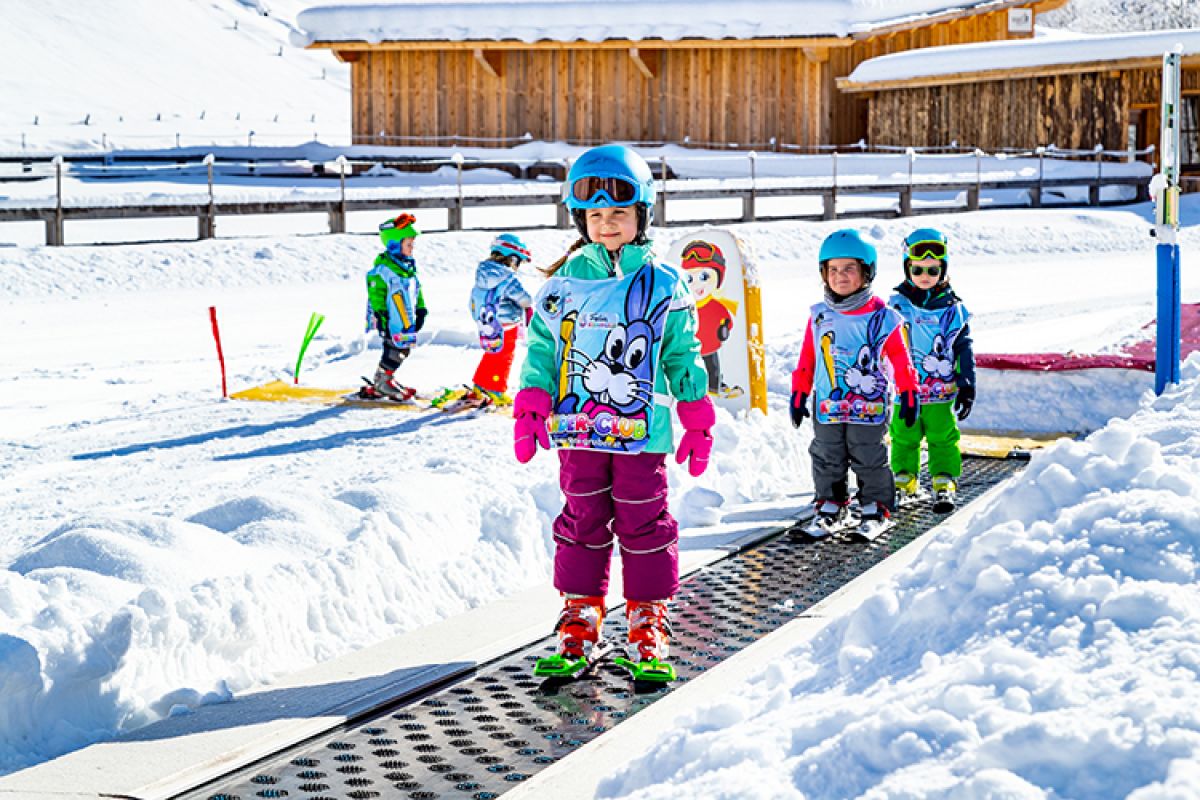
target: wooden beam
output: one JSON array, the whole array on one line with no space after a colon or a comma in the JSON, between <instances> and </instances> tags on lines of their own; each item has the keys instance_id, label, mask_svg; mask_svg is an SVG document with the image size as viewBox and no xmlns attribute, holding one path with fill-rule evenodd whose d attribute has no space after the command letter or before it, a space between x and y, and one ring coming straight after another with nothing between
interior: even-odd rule
<instances>
[{"instance_id":1,"label":"wooden beam","mask_svg":"<svg viewBox=\"0 0 1200 800\"><path fill-rule=\"evenodd\" d=\"M820 64L828 62L830 55L829 49L820 47L805 47L803 50L805 57L811 62Z\"/></svg>"},{"instance_id":2,"label":"wooden beam","mask_svg":"<svg viewBox=\"0 0 1200 800\"><path fill-rule=\"evenodd\" d=\"M476 47L472 51L475 60L481 67L486 72L493 77L499 78L502 70L502 57L499 53Z\"/></svg>"},{"instance_id":3,"label":"wooden beam","mask_svg":"<svg viewBox=\"0 0 1200 800\"><path fill-rule=\"evenodd\" d=\"M1154 56L1113 60L1031 66L1007 69L996 69L870 82L853 82L846 78L837 78L838 90L849 93L919 88L956 84L979 83L990 81L1048 77L1068 74L1114 72L1161 67L1162 56ZM1185 67L1200 66L1200 54L1184 56L1183 63Z\"/></svg>"},{"instance_id":4,"label":"wooden beam","mask_svg":"<svg viewBox=\"0 0 1200 800\"><path fill-rule=\"evenodd\" d=\"M454 51L481 48L488 50L569 51L626 50L635 47L645 50L746 49L766 49L812 47L850 47L855 43L850 37L816 36L812 37L783 37L754 39L608 40L599 42L579 41L566 42L556 41L527 42L510 40L478 40L460 41L438 40L387 41L376 43L361 41L316 41L305 49L331 49L337 51L430 50Z\"/></svg>"},{"instance_id":5,"label":"wooden beam","mask_svg":"<svg viewBox=\"0 0 1200 800\"><path fill-rule=\"evenodd\" d=\"M652 50L642 50L634 46L628 50L631 59L637 68L645 78L652 80L657 77L661 62L658 51Z\"/></svg>"},{"instance_id":6,"label":"wooden beam","mask_svg":"<svg viewBox=\"0 0 1200 800\"><path fill-rule=\"evenodd\" d=\"M363 56L363 51L359 50L335 50L333 52L338 61L345 63L352 63L357 61Z\"/></svg>"}]
</instances>

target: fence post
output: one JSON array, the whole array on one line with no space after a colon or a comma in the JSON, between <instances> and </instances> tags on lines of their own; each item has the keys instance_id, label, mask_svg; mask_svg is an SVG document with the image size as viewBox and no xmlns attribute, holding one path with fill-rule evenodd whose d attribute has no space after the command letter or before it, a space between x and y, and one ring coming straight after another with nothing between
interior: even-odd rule
<instances>
[{"instance_id":1,"label":"fence post","mask_svg":"<svg viewBox=\"0 0 1200 800\"><path fill-rule=\"evenodd\" d=\"M908 184L906 188L900 192L899 203L900 207L899 212L901 217L907 217L912 215L913 175L913 169L916 156L916 151L911 147L906 150L906 156L908 163Z\"/></svg>"},{"instance_id":2,"label":"fence post","mask_svg":"<svg viewBox=\"0 0 1200 800\"><path fill-rule=\"evenodd\" d=\"M56 205L53 217L46 219L46 242L48 246L62 246L64 242L64 225L62 179L63 159L61 155L57 155L52 159L56 172Z\"/></svg>"},{"instance_id":3,"label":"fence post","mask_svg":"<svg viewBox=\"0 0 1200 800\"><path fill-rule=\"evenodd\" d=\"M1103 145L1097 144L1094 149L1097 168L1097 172L1095 182L1089 188L1089 193L1088 202L1089 206L1095 206L1100 204L1100 193L1102 178L1102 161Z\"/></svg>"},{"instance_id":4,"label":"fence post","mask_svg":"<svg viewBox=\"0 0 1200 800\"><path fill-rule=\"evenodd\" d=\"M829 193L823 195L823 213L822 218L825 220L835 220L837 217L837 187L838 165L838 154L835 149L831 154L831 188Z\"/></svg>"},{"instance_id":5,"label":"fence post","mask_svg":"<svg viewBox=\"0 0 1200 800\"><path fill-rule=\"evenodd\" d=\"M214 154L208 153L201 162L207 167L207 179L208 201L205 211L200 216L198 222L199 229L198 234L200 239L210 239L215 237L215 203L213 169L215 159Z\"/></svg>"},{"instance_id":6,"label":"fence post","mask_svg":"<svg viewBox=\"0 0 1200 800\"><path fill-rule=\"evenodd\" d=\"M570 212L565 203L566 198L570 188L567 182L572 161L568 158L563 160L563 166L564 170L561 195L561 200L556 206L556 224L557 228L564 230L572 229L573 225Z\"/></svg>"},{"instance_id":7,"label":"fence post","mask_svg":"<svg viewBox=\"0 0 1200 800\"><path fill-rule=\"evenodd\" d=\"M1039 146L1034 150L1038 156L1039 163L1037 184L1031 192L1031 207L1039 209L1042 205L1042 199L1044 175L1045 146Z\"/></svg>"},{"instance_id":8,"label":"fence post","mask_svg":"<svg viewBox=\"0 0 1200 800\"><path fill-rule=\"evenodd\" d=\"M340 191L338 205L329 215L329 223L330 233L337 234L345 233L347 224L346 213L345 176L347 161L344 155L339 155L335 161L338 170Z\"/></svg>"},{"instance_id":9,"label":"fence post","mask_svg":"<svg viewBox=\"0 0 1200 800\"><path fill-rule=\"evenodd\" d=\"M976 160L976 182L973 188L968 189L967 196L967 202L968 210L973 211L979 210L980 206L981 184L981 161L983 154L982 149L976 148L974 152Z\"/></svg>"},{"instance_id":10,"label":"fence post","mask_svg":"<svg viewBox=\"0 0 1200 800\"><path fill-rule=\"evenodd\" d=\"M667 183L668 165L665 155L661 160L660 178L662 186L657 199L655 213L655 218L658 225L665 227L667 223L666 215L667 211Z\"/></svg>"},{"instance_id":11,"label":"fence post","mask_svg":"<svg viewBox=\"0 0 1200 800\"><path fill-rule=\"evenodd\" d=\"M755 220L756 208L756 163L757 155L755 151L750 151L748 155L750 166L750 188L748 194L743 196L743 209L742 222L750 222Z\"/></svg>"},{"instance_id":12,"label":"fence post","mask_svg":"<svg viewBox=\"0 0 1200 800\"><path fill-rule=\"evenodd\" d=\"M450 157L457 170L456 176L457 192L455 205L449 210L448 217L448 229L452 231L461 231L463 228L463 202L462 179L462 169L464 158L461 153L456 152Z\"/></svg>"}]
</instances>

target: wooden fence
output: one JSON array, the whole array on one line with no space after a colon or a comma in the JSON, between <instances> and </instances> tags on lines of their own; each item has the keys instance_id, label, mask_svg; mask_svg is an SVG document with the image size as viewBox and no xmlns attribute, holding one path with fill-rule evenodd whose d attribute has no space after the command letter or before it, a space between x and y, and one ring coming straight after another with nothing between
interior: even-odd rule
<instances>
[{"instance_id":1,"label":"wooden fence","mask_svg":"<svg viewBox=\"0 0 1200 800\"><path fill-rule=\"evenodd\" d=\"M1108 186L1135 186L1137 200L1147 200L1150 176L1108 176L1099 171L1093 176L988 180L924 181L918 175L902 183L876 183L832 176L828 183L787 183L787 179L775 178L724 179L719 187L703 187L713 179L669 178L666 161L656 162L656 172L661 175L655 219L658 226L695 224L695 220L672 221L667 213L673 201L689 200L740 199L741 215L728 221L785 220L832 220L841 217L888 217L979 210L982 193L997 190L1027 190L1029 203L988 203L989 208L1041 207L1046 193L1059 188L1086 188L1089 206L1125 203L1125 199L1102 204L1101 189ZM218 202L213 193L212 160L208 158L208 199L195 202L142 203L118 206L64 204L62 190L62 161L55 160L57 189L55 205L0 207L0 222L43 221L48 245L63 245L66 221L176 217L196 217L198 239L215 237L217 216L323 213L328 216L330 233L345 233L347 214L359 211L393 211L401 209L446 209L449 230L463 230L463 209L496 206L555 206L557 228L571 228L570 218L561 203L561 183L538 183L516 192L485 185L463 186L461 158L453 162L458 166L457 183L435 192L403 192L366 198L347 197L344 165L337 195L331 199ZM808 213L759 215L757 205L763 198L822 197L821 214ZM838 198L855 195L895 195L897 208L839 212ZM914 209L913 196L928 193L963 193L966 201L959 205Z\"/></svg>"}]
</instances>

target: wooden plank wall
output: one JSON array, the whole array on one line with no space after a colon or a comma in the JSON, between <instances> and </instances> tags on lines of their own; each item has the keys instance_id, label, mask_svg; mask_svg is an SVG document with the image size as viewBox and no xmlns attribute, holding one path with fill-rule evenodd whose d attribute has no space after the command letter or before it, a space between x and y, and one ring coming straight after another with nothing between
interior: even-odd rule
<instances>
[{"instance_id":1,"label":"wooden plank wall","mask_svg":"<svg viewBox=\"0 0 1200 800\"><path fill-rule=\"evenodd\" d=\"M824 63L811 59L801 47L641 50L639 55L656 76L647 78L626 50L572 48L492 51L491 56L499 66L499 76L490 75L468 50L370 50L352 64L354 134L358 142L432 144L435 136L521 137L528 131L535 139L593 142L617 140L718 142L763 147L774 137L778 142L818 144L828 139L828 106L833 93Z\"/></svg>"},{"instance_id":2,"label":"wooden plank wall","mask_svg":"<svg viewBox=\"0 0 1200 800\"><path fill-rule=\"evenodd\" d=\"M849 46L817 51L796 46L641 49L642 58L656 76L648 79L624 49L598 49L579 42L552 48L491 51L490 58L499 65L498 76L491 75L468 49L366 50L352 66L355 141L432 144L435 136L521 137L528 132L533 138L584 143L615 140L712 142L764 147L771 140L802 145L853 144L872 132L867 97L837 92L834 79L848 75L862 60L909 49L1007 39L1007 12L1002 10L857 41ZM411 139L381 138L379 133Z\"/></svg>"},{"instance_id":3,"label":"wooden plank wall","mask_svg":"<svg viewBox=\"0 0 1200 800\"><path fill-rule=\"evenodd\" d=\"M883 55L928 47L1004 40L1009 38L1007 16L1007 10L971 16L935 25L903 31L858 41L850 47L831 51L831 67L826 78L831 83L840 77L846 77L863 61ZM853 144L863 139L876 144L869 127L867 101L862 95L836 94L831 123L831 144Z\"/></svg>"},{"instance_id":4,"label":"wooden plank wall","mask_svg":"<svg viewBox=\"0 0 1200 800\"><path fill-rule=\"evenodd\" d=\"M1083 73L875 92L870 101L870 137L873 144L904 146L942 146L956 140L960 145L991 149L1003 147L1030 148L1052 144L1063 149L1092 149L1099 143L1106 149L1124 149L1127 144L1127 128L1134 105L1158 105L1160 74L1155 69ZM1200 70L1184 70L1184 91L1200 94Z\"/></svg>"}]
</instances>

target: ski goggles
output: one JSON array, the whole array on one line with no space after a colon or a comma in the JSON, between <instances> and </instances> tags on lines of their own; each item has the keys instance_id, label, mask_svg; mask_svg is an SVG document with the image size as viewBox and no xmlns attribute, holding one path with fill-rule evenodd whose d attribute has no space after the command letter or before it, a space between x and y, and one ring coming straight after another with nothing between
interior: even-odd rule
<instances>
[{"instance_id":1,"label":"ski goggles","mask_svg":"<svg viewBox=\"0 0 1200 800\"><path fill-rule=\"evenodd\" d=\"M943 269L940 265L936 265L924 267L919 265L910 265L909 269L912 276L921 276L927 274L932 277L937 277L941 275Z\"/></svg>"},{"instance_id":2,"label":"ski goggles","mask_svg":"<svg viewBox=\"0 0 1200 800\"><path fill-rule=\"evenodd\" d=\"M415 216L407 213L403 213L393 219L386 221L379 226L380 231L395 229L400 230L416 222Z\"/></svg>"},{"instance_id":3,"label":"ski goggles","mask_svg":"<svg viewBox=\"0 0 1200 800\"><path fill-rule=\"evenodd\" d=\"M627 206L634 204L638 197L638 186L624 178L614 177L584 176L576 180L571 186L571 195L574 200L588 207Z\"/></svg>"},{"instance_id":4,"label":"ski goggles","mask_svg":"<svg viewBox=\"0 0 1200 800\"><path fill-rule=\"evenodd\" d=\"M722 254L714 247L704 242L690 244L681 255L684 262L695 262L701 264L706 264L711 263L723 266L726 264Z\"/></svg>"},{"instance_id":5,"label":"ski goggles","mask_svg":"<svg viewBox=\"0 0 1200 800\"><path fill-rule=\"evenodd\" d=\"M939 260L945 260L947 257L947 251L945 242L933 240L928 241L921 241L908 245L906 252L909 259L914 261L929 258L933 258Z\"/></svg>"}]
</instances>

